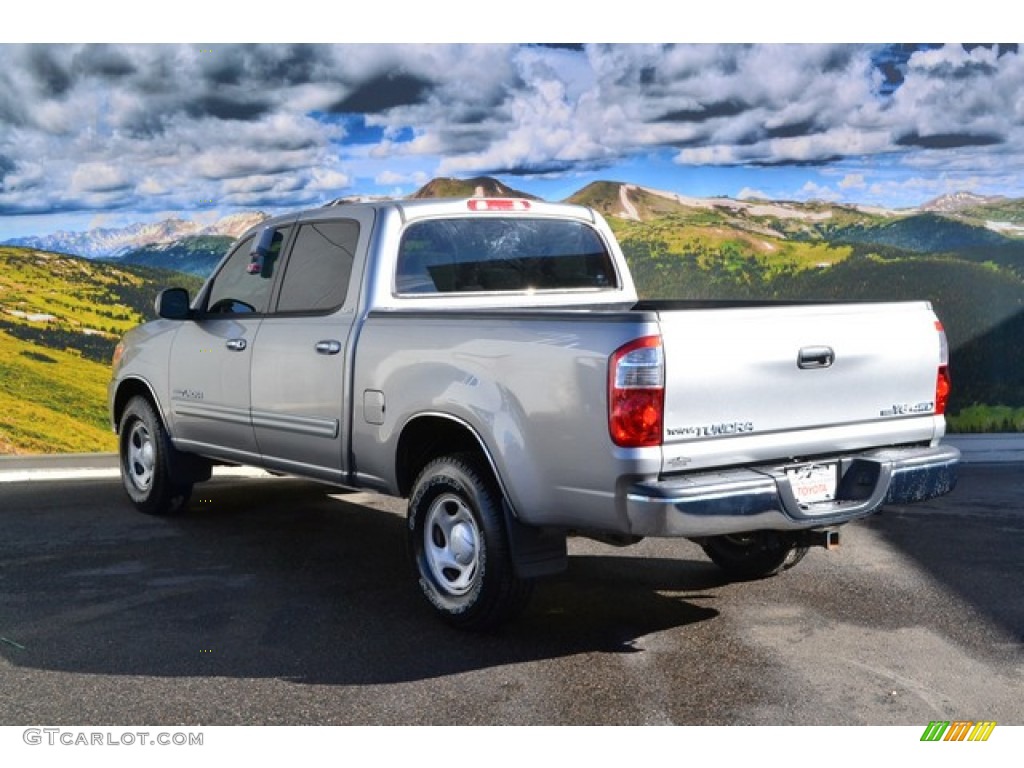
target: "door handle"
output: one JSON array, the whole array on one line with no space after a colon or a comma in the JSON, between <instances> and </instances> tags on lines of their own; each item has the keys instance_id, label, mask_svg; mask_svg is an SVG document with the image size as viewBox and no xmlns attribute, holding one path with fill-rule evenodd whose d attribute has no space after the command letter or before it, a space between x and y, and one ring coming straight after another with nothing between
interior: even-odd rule
<instances>
[{"instance_id":1,"label":"door handle","mask_svg":"<svg viewBox=\"0 0 1024 768\"><path fill-rule=\"evenodd\" d=\"M316 353L327 355L333 355L339 353L341 350L341 342L337 340L320 340L315 345Z\"/></svg>"},{"instance_id":2,"label":"door handle","mask_svg":"<svg viewBox=\"0 0 1024 768\"><path fill-rule=\"evenodd\" d=\"M226 347L232 351L242 351L246 349L247 343L245 339L241 338L237 338L233 339L226 340Z\"/></svg>"}]
</instances>

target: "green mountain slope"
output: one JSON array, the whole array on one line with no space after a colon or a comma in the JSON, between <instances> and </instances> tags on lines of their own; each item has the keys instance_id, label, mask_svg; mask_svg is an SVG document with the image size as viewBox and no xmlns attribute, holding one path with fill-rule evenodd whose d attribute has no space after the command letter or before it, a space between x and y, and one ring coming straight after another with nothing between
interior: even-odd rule
<instances>
[{"instance_id":1,"label":"green mountain slope","mask_svg":"<svg viewBox=\"0 0 1024 768\"><path fill-rule=\"evenodd\" d=\"M999 198L979 205L968 207L958 211L958 216L964 220L977 222L983 224L987 222L1000 222L1020 226L1024 225L1024 200Z\"/></svg>"},{"instance_id":2,"label":"green mountain slope","mask_svg":"<svg viewBox=\"0 0 1024 768\"><path fill-rule=\"evenodd\" d=\"M540 199L535 196L507 186L495 178L482 176L468 179L442 178L435 178L408 197L412 199L433 198L460 198L477 196L492 197L508 197L530 199L535 200Z\"/></svg>"},{"instance_id":3,"label":"green mountain slope","mask_svg":"<svg viewBox=\"0 0 1024 768\"><path fill-rule=\"evenodd\" d=\"M112 264L122 265L145 266L188 273L205 278L211 273L234 241L230 236L195 236L181 239L172 243L151 245L133 250L116 259L110 259Z\"/></svg>"},{"instance_id":4,"label":"green mountain slope","mask_svg":"<svg viewBox=\"0 0 1024 768\"><path fill-rule=\"evenodd\" d=\"M854 300L932 300L951 342L954 388L949 410L961 428L1012 428L1024 406L1024 240L1013 227L1024 226L1024 200L992 200L951 211L904 213L873 211L845 205L717 198L695 199L612 181L591 183L568 200L601 210L619 239L643 298ZM194 293L202 283L198 277L125 263L169 264L201 274L211 269L231 241L207 236L166 249L146 250L111 264L22 248L0 247L0 453L111 450L114 442L106 421L105 391L111 353L121 333L152 315L152 300L159 288L179 284ZM482 186L484 194L530 197L491 178L437 179L420 190L419 196L469 196ZM1005 231L991 223L1006 222Z\"/></svg>"},{"instance_id":5,"label":"green mountain slope","mask_svg":"<svg viewBox=\"0 0 1024 768\"><path fill-rule=\"evenodd\" d=\"M175 283L196 291L200 279L172 272L130 267L115 267L105 263L22 248L0 246L0 453L50 453L113 450L114 442L106 420L106 385L110 375L109 362L115 346L122 333L152 316L152 300L159 289Z\"/></svg>"},{"instance_id":6,"label":"green mountain slope","mask_svg":"<svg viewBox=\"0 0 1024 768\"><path fill-rule=\"evenodd\" d=\"M36 344L13 337L0 329L0 431L0 454L114 451L117 444L106 419L106 384L110 376L109 365L85 359L73 350L40 349Z\"/></svg>"},{"instance_id":7,"label":"green mountain slope","mask_svg":"<svg viewBox=\"0 0 1024 768\"><path fill-rule=\"evenodd\" d=\"M844 242L856 242L890 246L923 253L936 253L983 249L1003 249L1009 247L1018 247L1024 253L1024 242L1017 241L995 232L976 222L966 221L945 214L925 213L878 223L860 223L824 228L822 234L833 240Z\"/></svg>"}]
</instances>

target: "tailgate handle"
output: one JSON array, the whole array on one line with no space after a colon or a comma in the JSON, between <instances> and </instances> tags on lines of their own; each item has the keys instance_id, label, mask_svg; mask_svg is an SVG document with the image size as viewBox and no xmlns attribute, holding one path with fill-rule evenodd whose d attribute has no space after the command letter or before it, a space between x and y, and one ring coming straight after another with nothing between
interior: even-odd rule
<instances>
[{"instance_id":1,"label":"tailgate handle","mask_svg":"<svg viewBox=\"0 0 1024 768\"><path fill-rule=\"evenodd\" d=\"M812 369L827 368L831 366L835 359L835 354L833 348L826 346L803 347L799 352L798 359L798 367L801 369Z\"/></svg>"}]
</instances>

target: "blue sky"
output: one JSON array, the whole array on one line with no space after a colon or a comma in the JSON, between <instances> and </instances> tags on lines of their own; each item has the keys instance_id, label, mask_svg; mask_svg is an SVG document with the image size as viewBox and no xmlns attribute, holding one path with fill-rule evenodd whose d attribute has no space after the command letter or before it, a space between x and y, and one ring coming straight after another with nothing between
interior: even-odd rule
<instances>
[{"instance_id":1,"label":"blue sky","mask_svg":"<svg viewBox=\"0 0 1024 768\"><path fill-rule=\"evenodd\" d=\"M323 44L0 44L0 239L178 216L210 220L240 210L279 211L323 203L340 195L407 195L435 176L493 175L522 190L557 201L597 178L626 181L689 195L842 201L903 209L956 190L1024 198L1024 52L1014 45L779 44L627 44L529 45L498 43Z\"/></svg>"}]
</instances>

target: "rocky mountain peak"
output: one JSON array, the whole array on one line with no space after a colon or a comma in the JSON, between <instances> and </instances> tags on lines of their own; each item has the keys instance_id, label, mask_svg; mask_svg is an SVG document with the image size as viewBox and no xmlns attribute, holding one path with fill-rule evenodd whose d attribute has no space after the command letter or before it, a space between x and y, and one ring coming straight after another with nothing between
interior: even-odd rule
<instances>
[{"instance_id":1,"label":"rocky mountain peak","mask_svg":"<svg viewBox=\"0 0 1024 768\"><path fill-rule=\"evenodd\" d=\"M942 213L955 212L993 202L999 198L983 196L967 191L958 191L937 197L919 207L923 211Z\"/></svg>"}]
</instances>

